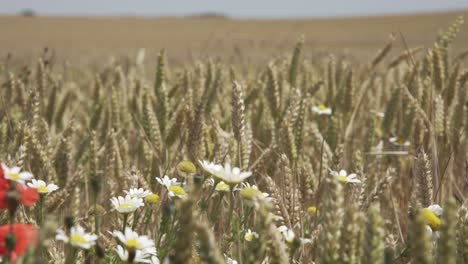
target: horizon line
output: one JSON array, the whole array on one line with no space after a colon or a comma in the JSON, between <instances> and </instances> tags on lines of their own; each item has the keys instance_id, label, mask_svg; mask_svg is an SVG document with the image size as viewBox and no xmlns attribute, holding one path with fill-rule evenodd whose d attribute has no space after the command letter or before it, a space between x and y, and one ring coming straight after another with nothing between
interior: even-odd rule
<instances>
[{"instance_id":1,"label":"horizon line","mask_svg":"<svg viewBox=\"0 0 468 264\"><path fill-rule=\"evenodd\" d=\"M179 19L190 18L220 18L238 20L290 20L313 19L336 19L359 18L390 17L424 15L438 14L461 13L468 12L468 8L462 8L438 10L428 10L416 11L412 10L395 12L396 11L385 12L387 11L377 12L366 12L350 14L331 14L327 15L323 14L307 15L294 14L288 15L245 16L213 11L209 11L183 14L146 14L124 13L103 14L85 13L39 13L32 9L27 8L15 13L0 13L0 16L5 17L27 17L24 12L33 12L33 17L68 18L142 18L147 19L170 18Z\"/></svg>"}]
</instances>

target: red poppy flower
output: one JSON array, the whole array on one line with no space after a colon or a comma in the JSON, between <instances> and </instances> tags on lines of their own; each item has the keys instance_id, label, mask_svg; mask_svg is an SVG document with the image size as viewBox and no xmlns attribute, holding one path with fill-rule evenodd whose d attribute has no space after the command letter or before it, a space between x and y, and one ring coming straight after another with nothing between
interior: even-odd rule
<instances>
[{"instance_id":1,"label":"red poppy flower","mask_svg":"<svg viewBox=\"0 0 468 264\"><path fill-rule=\"evenodd\" d=\"M4 225L0 226L0 255L6 256L10 255L6 248L5 242L5 238L11 231L15 235L16 241L15 246L11 255L11 259L14 263L21 254L25 253L30 246L36 246L37 242L37 238L38 232L34 226L26 224L13 224L13 228L11 225Z\"/></svg>"},{"instance_id":2,"label":"red poppy flower","mask_svg":"<svg viewBox=\"0 0 468 264\"><path fill-rule=\"evenodd\" d=\"M17 188L19 192L21 197L20 201L23 205L28 206L34 205L37 201L39 199L39 195L36 189L35 188L31 188L20 184L16 184L16 188ZM4 178L4 173L1 165L0 167L0 209L4 209L8 208L8 207L5 202L5 196L8 189L10 185L10 181Z\"/></svg>"}]
</instances>

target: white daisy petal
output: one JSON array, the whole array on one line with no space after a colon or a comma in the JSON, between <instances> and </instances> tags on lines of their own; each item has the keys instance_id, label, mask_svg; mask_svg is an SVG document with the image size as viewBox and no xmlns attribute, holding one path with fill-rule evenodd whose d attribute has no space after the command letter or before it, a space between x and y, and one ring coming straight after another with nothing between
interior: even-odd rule
<instances>
[{"instance_id":1,"label":"white daisy petal","mask_svg":"<svg viewBox=\"0 0 468 264\"><path fill-rule=\"evenodd\" d=\"M152 240L147 236L141 236L137 233L128 228L127 227L124 233L117 231L112 232L112 235L118 239L122 244L128 248L133 248L147 252L152 252L152 249L154 249L154 241Z\"/></svg>"},{"instance_id":2,"label":"white daisy petal","mask_svg":"<svg viewBox=\"0 0 468 264\"><path fill-rule=\"evenodd\" d=\"M57 240L63 241L66 243L70 243L72 246L77 247L84 249L89 249L96 244L97 236L93 234L86 233L82 227L78 225L73 227L70 230L70 234L68 237L63 230L57 230L56 239Z\"/></svg>"},{"instance_id":3,"label":"white daisy petal","mask_svg":"<svg viewBox=\"0 0 468 264\"><path fill-rule=\"evenodd\" d=\"M27 186L37 189L38 193L43 194L47 194L55 191L59 189L59 188L57 185L53 184L48 184L48 185L44 182L45 181L32 179L33 180L29 183L27 183Z\"/></svg>"},{"instance_id":4,"label":"white daisy petal","mask_svg":"<svg viewBox=\"0 0 468 264\"><path fill-rule=\"evenodd\" d=\"M322 105L314 106L312 107L312 111L318 114L319 115L331 115L332 113L332 109L325 106L326 105L320 104Z\"/></svg>"},{"instance_id":5,"label":"white daisy petal","mask_svg":"<svg viewBox=\"0 0 468 264\"><path fill-rule=\"evenodd\" d=\"M337 177L335 178L340 182L344 184L349 183L361 183L361 181L357 178L357 174L353 173L348 174L346 171L347 170L340 170L339 172L331 170L330 173L333 177Z\"/></svg>"},{"instance_id":6,"label":"white daisy petal","mask_svg":"<svg viewBox=\"0 0 468 264\"><path fill-rule=\"evenodd\" d=\"M436 204L435 204L428 206L428 209L432 211L435 215L440 217L443 213L443 209L440 205Z\"/></svg>"},{"instance_id":7,"label":"white daisy petal","mask_svg":"<svg viewBox=\"0 0 468 264\"><path fill-rule=\"evenodd\" d=\"M2 166L4 174L5 179L17 182L24 185L26 181L30 181L33 177L33 175L29 172L21 172L21 168L19 167L14 167L10 168L2 163Z\"/></svg>"},{"instance_id":8,"label":"white daisy petal","mask_svg":"<svg viewBox=\"0 0 468 264\"><path fill-rule=\"evenodd\" d=\"M129 213L136 211L136 210L144 205L143 200L142 198L133 197L133 198L129 195L124 196L126 197L122 197L120 196L111 198L111 202L115 210L119 211L118 212L126 214Z\"/></svg>"},{"instance_id":9,"label":"white daisy petal","mask_svg":"<svg viewBox=\"0 0 468 264\"><path fill-rule=\"evenodd\" d=\"M234 185L240 183L251 176L253 174L250 172L243 172L240 168L236 167L231 167L231 165L227 163L223 166L205 161L199 161L199 162L203 169L217 179L217 180L222 181L230 185Z\"/></svg>"}]
</instances>

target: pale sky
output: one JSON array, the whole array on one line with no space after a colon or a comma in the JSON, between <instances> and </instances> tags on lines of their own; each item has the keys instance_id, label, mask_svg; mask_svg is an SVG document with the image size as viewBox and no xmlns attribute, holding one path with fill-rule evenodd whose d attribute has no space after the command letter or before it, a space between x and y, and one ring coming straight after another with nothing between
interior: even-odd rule
<instances>
[{"instance_id":1,"label":"pale sky","mask_svg":"<svg viewBox=\"0 0 468 264\"><path fill-rule=\"evenodd\" d=\"M16 14L25 9L31 9L42 15L99 15L164 16L176 15L178 16L189 15L206 12L213 12L226 14L233 17L248 18L275 18L308 17L345 16L391 14L468 9L468 0L282 0L203 0L0 0L0 14Z\"/></svg>"}]
</instances>

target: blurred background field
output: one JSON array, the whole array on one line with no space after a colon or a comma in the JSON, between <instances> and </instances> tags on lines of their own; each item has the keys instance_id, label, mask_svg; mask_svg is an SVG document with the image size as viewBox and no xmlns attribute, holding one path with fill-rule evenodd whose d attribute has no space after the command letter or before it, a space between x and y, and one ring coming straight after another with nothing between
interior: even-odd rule
<instances>
[{"instance_id":1,"label":"blurred background field","mask_svg":"<svg viewBox=\"0 0 468 264\"><path fill-rule=\"evenodd\" d=\"M291 50L294 44L302 34L306 39L304 51L306 56L312 54L316 55L331 53L347 55L348 59L369 60L387 41L392 32L399 38L401 32L409 47L429 47L433 44L439 30L447 28L459 14L468 17L468 11L412 15L341 18L291 19L275 20L261 19L233 19L221 16L207 15L187 17L146 18L142 17L55 17L0 16L0 49L2 58L12 53L12 60L27 63L34 61L41 54L44 47L51 49L59 62L67 61L71 63L89 64L115 57L136 55L139 49L146 48L147 61L154 61L159 50L165 48L170 63L178 65L208 58L219 58L226 63L263 65L271 59ZM453 44L454 54L468 50L468 30L464 26ZM395 55L401 53L406 48L400 39L392 51Z\"/></svg>"}]
</instances>

